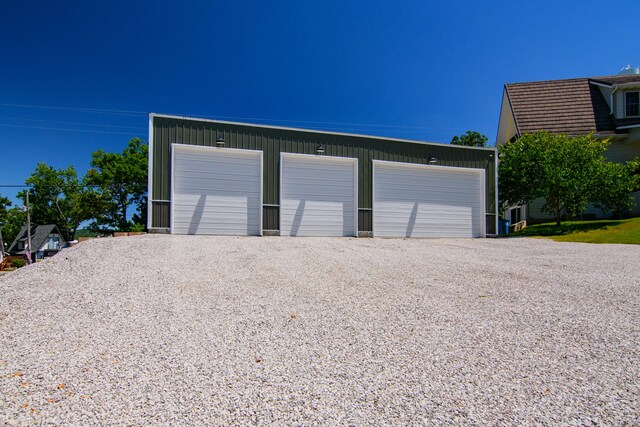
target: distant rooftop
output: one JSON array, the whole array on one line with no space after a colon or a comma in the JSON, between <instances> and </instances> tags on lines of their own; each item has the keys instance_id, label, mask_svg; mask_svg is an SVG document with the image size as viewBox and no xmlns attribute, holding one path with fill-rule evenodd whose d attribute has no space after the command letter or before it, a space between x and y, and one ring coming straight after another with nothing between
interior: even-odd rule
<instances>
[{"instance_id":1,"label":"distant rooftop","mask_svg":"<svg viewBox=\"0 0 640 427\"><path fill-rule=\"evenodd\" d=\"M566 133L572 135L587 134L591 132L604 135L616 133L617 126L640 124L640 119L616 120L610 113L610 108L601 91L595 83L608 86L621 84L636 83L640 86L640 75L633 74L626 75L607 76L588 78L581 78L505 84L505 88L510 102L517 128L520 134L544 130L554 133Z\"/></svg>"}]
</instances>

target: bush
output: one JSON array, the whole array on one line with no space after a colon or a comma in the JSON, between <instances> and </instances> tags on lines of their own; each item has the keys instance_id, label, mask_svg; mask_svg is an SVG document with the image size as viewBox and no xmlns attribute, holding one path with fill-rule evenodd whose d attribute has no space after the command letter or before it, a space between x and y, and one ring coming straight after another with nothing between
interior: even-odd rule
<instances>
[{"instance_id":1,"label":"bush","mask_svg":"<svg viewBox=\"0 0 640 427\"><path fill-rule=\"evenodd\" d=\"M147 229L146 228L144 224L137 223L133 223L128 227L130 232L143 232Z\"/></svg>"},{"instance_id":2,"label":"bush","mask_svg":"<svg viewBox=\"0 0 640 427\"><path fill-rule=\"evenodd\" d=\"M13 259L11 262L11 267L16 268L20 268L24 266L25 264L25 260L21 259Z\"/></svg>"}]
</instances>

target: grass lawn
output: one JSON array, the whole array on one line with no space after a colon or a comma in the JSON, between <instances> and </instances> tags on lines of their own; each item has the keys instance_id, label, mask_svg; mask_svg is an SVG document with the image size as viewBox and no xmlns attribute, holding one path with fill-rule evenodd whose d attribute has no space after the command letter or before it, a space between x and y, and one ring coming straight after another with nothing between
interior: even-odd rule
<instances>
[{"instance_id":1,"label":"grass lawn","mask_svg":"<svg viewBox=\"0 0 640 427\"><path fill-rule=\"evenodd\" d=\"M558 227L555 223L545 223L530 226L518 232L513 233L512 236L521 236L547 238L557 241L562 242L603 243L634 244L640 244L640 218L624 220L571 221L565 221Z\"/></svg>"}]
</instances>

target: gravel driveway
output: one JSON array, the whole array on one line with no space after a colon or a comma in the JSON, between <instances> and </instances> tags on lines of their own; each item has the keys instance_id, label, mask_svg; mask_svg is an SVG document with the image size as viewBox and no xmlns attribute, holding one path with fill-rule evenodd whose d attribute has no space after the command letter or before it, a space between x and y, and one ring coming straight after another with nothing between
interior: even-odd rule
<instances>
[{"instance_id":1,"label":"gravel driveway","mask_svg":"<svg viewBox=\"0 0 640 427\"><path fill-rule=\"evenodd\" d=\"M87 241L44 262L0 277L0 421L11 424L194 425L393 425L453 424L460 425L640 425L640 246L570 244L531 239L487 240L398 240L330 238L253 238L150 235Z\"/></svg>"}]
</instances>

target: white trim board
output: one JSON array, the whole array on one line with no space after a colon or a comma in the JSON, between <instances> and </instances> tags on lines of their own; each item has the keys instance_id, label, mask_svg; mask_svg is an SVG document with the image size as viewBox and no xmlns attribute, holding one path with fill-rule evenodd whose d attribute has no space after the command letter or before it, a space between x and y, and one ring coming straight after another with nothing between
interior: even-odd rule
<instances>
[{"instance_id":1,"label":"white trim board","mask_svg":"<svg viewBox=\"0 0 640 427\"><path fill-rule=\"evenodd\" d=\"M481 169L418 164L373 160L372 206L373 210L373 237L486 237L486 215L485 170ZM460 203L459 195L465 193L455 193L456 186L462 190L469 187L459 187L473 182L477 192L472 193L474 198L467 203ZM442 179L450 173L453 179L446 178L447 188L427 188L432 179ZM386 190L381 187L382 172L378 173L379 167L385 167L387 173L385 177ZM417 184L406 184L409 171L412 171ZM434 176L425 181L429 172L439 172L440 177ZM477 180L469 181L469 175L475 175ZM453 213L439 210L453 208ZM445 228L450 225L450 234ZM426 173L420 178L421 170ZM457 194L458 198L449 198ZM396 184L391 182L397 178ZM379 187L382 193L377 192ZM381 201L376 196L382 197ZM411 213L407 210L411 207Z\"/></svg>"},{"instance_id":2,"label":"white trim board","mask_svg":"<svg viewBox=\"0 0 640 427\"><path fill-rule=\"evenodd\" d=\"M152 198L152 190L153 168L153 116L149 114L148 153L148 173L147 196L147 227L148 229L152 228L153 207Z\"/></svg>"},{"instance_id":3,"label":"white trim board","mask_svg":"<svg viewBox=\"0 0 640 427\"><path fill-rule=\"evenodd\" d=\"M279 175L280 200L279 219L281 236L290 235L321 236L357 236L358 230L358 162L356 158L290 153L282 152L280 156ZM308 166L304 176L309 176L324 184L321 190L317 185L305 183L302 174L298 183L285 183L284 169L288 159L292 161L286 167L293 168L291 174L297 168L299 173ZM334 164L334 174L346 177L344 168L338 165L345 164L350 166L353 172L351 194L345 199L345 188L341 183L346 181L330 179L323 170L323 162L326 166L326 172L331 171L330 167ZM343 210L340 215L339 204L342 199L343 207L347 198L352 205L351 230L344 229L348 224ZM306 193L299 202L298 206L303 206L301 212L296 212L295 216L291 217L291 207L287 205L298 197L300 191L307 191L310 198L306 199ZM326 224L327 229L323 229L320 223ZM297 162L301 166L294 166Z\"/></svg>"},{"instance_id":4,"label":"white trim board","mask_svg":"<svg viewBox=\"0 0 640 427\"><path fill-rule=\"evenodd\" d=\"M180 230L181 234L241 235L262 235L263 231L262 227L263 215L262 211L263 189L263 154L261 150L247 150L231 148L213 147L173 143L171 147L171 192L170 215L170 229L172 234L176 234L176 173L175 169L176 161L176 152L181 151L184 155L192 154L211 155L216 153L233 158L255 159L259 161L259 172L257 178L257 182L253 181L253 185L257 184L257 196L255 188L246 194L253 194L254 202L247 198L243 203L241 195L238 199L237 194L244 194L242 189L237 190L226 185L212 187L207 184L206 176L210 179L223 179L230 176L229 183L250 182L245 179L243 175L227 165L226 171L215 169L209 169L200 165L200 171L193 167L199 175L200 183L209 189L213 197L204 199L206 203L198 211L203 214L211 215L222 210L222 222L237 222L237 218L231 212L234 208L226 204L225 199L237 203L243 204L249 209L249 203L255 203L252 209L258 209L253 215L257 215L257 224L252 221L247 223L246 232L232 232L233 226L229 229L222 227L209 219L209 228L199 234L197 231L184 233ZM249 230L251 224L256 227L257 233ZM245 160L237 163L242 164L249 165ZM246 216L248 222L250 217L248 210ZM220 159L220 164L224 165L224 161ZM201 162L194 160L194 165ZM222 195L221 192L230 194Z\"/></svg>"}]
</instances>

